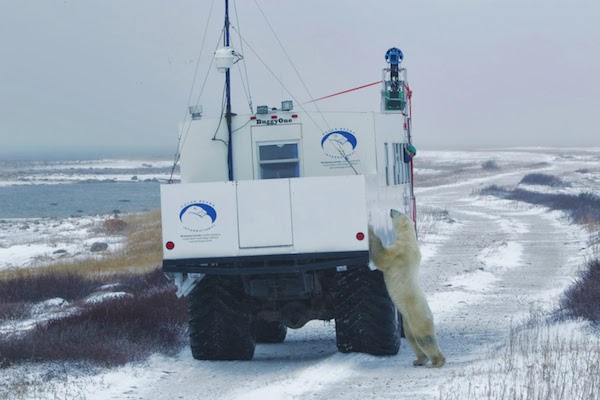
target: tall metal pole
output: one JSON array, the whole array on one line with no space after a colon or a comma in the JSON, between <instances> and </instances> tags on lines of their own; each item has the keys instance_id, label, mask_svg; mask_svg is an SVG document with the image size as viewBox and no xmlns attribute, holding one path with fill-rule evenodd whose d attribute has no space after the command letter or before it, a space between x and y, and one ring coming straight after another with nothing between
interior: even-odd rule
<instances>
[{"instance_id":1,"label":"tall metal pole","mask_svg":"<svg viewBox=\"0 0 600 400\"><path fill-rule=\"evenodd\" d=\"M233 173L232 140L232 120L231 105L230 82L230 69L228 68L225 73L226 81L226 120L228 131L228 163L229 179L231 182L234 178ZM230 46L229 17L229 1L225 0L225 27L224 44L227 48Z\"/></svg>"}]
</instances>

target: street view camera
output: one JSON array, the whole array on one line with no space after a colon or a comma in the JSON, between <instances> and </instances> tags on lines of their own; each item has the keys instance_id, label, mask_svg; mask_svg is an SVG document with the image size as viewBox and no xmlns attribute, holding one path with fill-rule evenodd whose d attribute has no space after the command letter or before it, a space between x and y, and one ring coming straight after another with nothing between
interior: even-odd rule
<instances>
[{"instance_id":1,"label":"street view camera","mask_svg":"<svg viewBox=\"0 0 600 400\"><path fill-rule=\"evenodd\" d=\"M402 62L403 58L403 54L401 50L397 48L391 48L386 52L385 56L386 62L387 62L392 65L398 65Z\"/></svg>"}]
</instances>

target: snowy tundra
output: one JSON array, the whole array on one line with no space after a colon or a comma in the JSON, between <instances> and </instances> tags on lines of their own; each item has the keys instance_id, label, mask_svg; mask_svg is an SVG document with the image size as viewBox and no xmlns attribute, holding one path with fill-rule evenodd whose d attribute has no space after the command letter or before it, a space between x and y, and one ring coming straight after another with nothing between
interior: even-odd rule
<instances>
[{"instance_id":1,"label":"snowy tundra","mask_svg":"<svg viewBox=\"0 0 600 400\"><path fill-rule=\"evenodd\" d=\"M573 193L585 191L600 194L600 149L562 149L530 148L487 151L422 151L414 162L418 213L417 228L423 258L419 278L435 318L438 338L448 361L442 369L413 367L413 353L403 338L399 355L390 357L337 353L333 323L313 321L300 330L290 330L284 343L258 345L253 361L244 362L194 361L187 346L176 357L154 356L144 362L99 372L92 376L69 376L67 372L40 386L35 398L138 399L251 399L456 399L475 398L476 388L487 389L495 370L501 373L504 353L512 351L511 336L517 330L533 329L527 323L532 317L554 309L561 294L573 281L586 259L594 255L587 231L583 227L572 224L565 215L540 207L478 194L479 190L492 184L515 188L526 173L540 172L557 176L572 184L564 189L533 187L529 190L564 190ZM544 329L565 340L577 337L597 339L584 322L555 325ZM500 387L523 387L528 384L524 373L500 376ZM0 375L35 373L35 367L17 367L12 370L0 370ZM482 164L491 159L498 168L482 168Z\"/></svg>"}]
</instances>

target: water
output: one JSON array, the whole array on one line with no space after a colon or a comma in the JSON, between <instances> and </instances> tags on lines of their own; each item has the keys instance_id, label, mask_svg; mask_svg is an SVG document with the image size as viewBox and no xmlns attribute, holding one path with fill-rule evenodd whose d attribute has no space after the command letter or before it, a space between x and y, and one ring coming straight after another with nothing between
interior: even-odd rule
<instances>
[{"instance_id":1,"label":"water","mask_svg":"<svg viewBox=\"0 0 600 400\"><path fill-rule=\"evenodd\" d=\"M160 208L160 182L165 182L169 179L173 163L168 160L132 160L122 159L118 160L21 161L0 161L0 218L57 218L101 214L119 212L124 213L154 210ZM175 181L178 178L176 169Z\"/></svg>"},{"instance_id":2,"label":"water","mask_svg":"<svg viewBox=\"0 0 600 400\"><path fill-rule=\"evenodd\" d=\"M110 213L117 211L122 212L134 212L158 209L160 205L160 185L156 182L139 182L135 183L123 182L115 182L111 183L102 182L98 183L75 183L44 185L25 185L0 187L0 218L64 217Z\"/></svg>"}]
</instances>

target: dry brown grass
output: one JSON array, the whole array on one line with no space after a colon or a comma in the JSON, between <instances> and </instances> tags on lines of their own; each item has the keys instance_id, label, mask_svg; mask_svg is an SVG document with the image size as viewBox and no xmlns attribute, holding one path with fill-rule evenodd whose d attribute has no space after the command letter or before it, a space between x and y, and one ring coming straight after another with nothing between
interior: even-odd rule
<instances>
[{"instance_id":1,"label":"dry brown grass","mask_svg":"<svg viewBox=\"0 0 600 400\"><path fill-rule=\"evenodd\" d=\"M593 335L580 333L575 326L550 325L543 321L532 321L529 327L516 329L512 326L507 342L498 348L491 349L487 359L456 373L447 383L440 386L438 400L477 400L481 399L498 400L549 400L598 399L600 394L600 339Z\"/></svg>"},{"instance_id":2,"label":"dry brown grass","mask_svg":"<svg viewBox=\"0 0 600 400\"><path fill-rule=\"evenodd\" d=\"M162 263L162 247L160 210L150 212L127 215L123 218L128 226L123 233L125 242L123 248L113 253L100 257L93 255L83 259L80 258L60 261L45 266L12 270L0 271L0 279L28 276L51 273L59 275L72 274L80 274L88 276L121 273L147 273ZM100 226L99 230L105 229Z\"/></svg>"},{"instance_id":3,"label":"dry brown grass","mask_svg":"<svg viewBox=\"0 0 600 400\"><path fill-rule=\"evenodd\" d=\"M600 221L589 220L585 225L587 231L589 236L588 241L588 246L591 252L592 256L596 258L600 258Z\"/></svg>"},{"instance_id":4,"label":"dry brown grass","mask_svg":"<svg viewBox=\"0 0 600 400\"><path fill-rule=\"evenodd\" d=\"M129 215L125 219L129 226L127 233L127 244L122 251L127 264L131 266L142 267L155 266L161 263L162 259L162 238L161 229L160 210L145 213Z\"/></svg>"}]
</instances>

